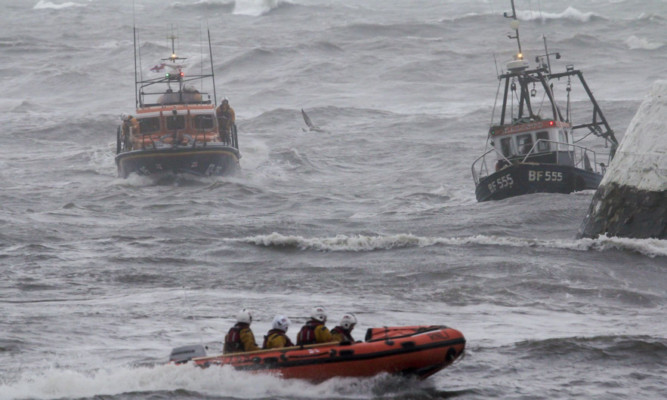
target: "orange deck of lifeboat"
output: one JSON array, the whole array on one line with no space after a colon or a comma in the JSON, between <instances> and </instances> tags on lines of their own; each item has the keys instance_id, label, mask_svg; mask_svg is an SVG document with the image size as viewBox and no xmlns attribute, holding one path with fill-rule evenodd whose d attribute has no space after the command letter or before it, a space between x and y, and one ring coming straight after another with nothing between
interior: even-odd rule
<instances>
[{"instance_id":1,"label":"orange deck of lifeboat","mask_svg":"<svg viewBox=\"0 0 667 400\"><path fill-rule=\"evenodd\" d=\"M238 370L275 374L284 378L294 378L315 381L321 381L335 377L369 377L381 373L409 375L424 379L448 366L463 354L466 340L460 331L443 326L409 326L407 327L388 327L368 329L364 342L348 343L333 343L305 346L297 346L280 349L191 358L195 364L202 367L232 365Z\"/></svg>"}]
</instances>

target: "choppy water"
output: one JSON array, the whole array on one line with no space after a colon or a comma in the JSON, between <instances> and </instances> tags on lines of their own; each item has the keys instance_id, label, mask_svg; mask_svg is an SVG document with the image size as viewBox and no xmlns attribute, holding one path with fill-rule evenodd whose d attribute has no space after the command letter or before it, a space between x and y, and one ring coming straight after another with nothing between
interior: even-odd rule
<instances>
[{"instance_id":1,"label":"choppy water","mask_svg":"<svg viewBox=\"0 0 667 400\"><path fill-rule=\"evenodd\" d=\"M132 1L4 0L0 35L1 71L0 122L0 399L103 398L107 399L440 398L515 398L657 399L667 397L666 241L610 238L574 239L593 192L559 195L542 194L477 204L469 164L482 153L497 84L494 60L506 61L514 49L503 14L510 2L473 0L377 1L300 0L284 1L136 1L136 17L144 71L169 50L166 38L172 27L178 32L180 53L199 61L207 25L211 30L219 96L228 96L237 112L243 171L239 176L214 180L178 180L168 185L155 185L141 178L117 179L114 159L117 116L133 110ZM466 358L422 383L386 378L332 380L319 385L250 375L224 368L200 369L163 366L171 347L203 342L215 350L242 305L256 310L255 334L262 336L275 313L286 313L294 323L291 336L314 303L327 305L332 323L348 310L360 317L356 336L372 325L445 324L463 331L468 341ZM546 33L551 48L582 70L620 138L652 82L667 73L667 1L581 0L558 2L518 1L524 52L536 54ZM305 132L299 109L303 108L327 133Z\"/></svg>"}]
</instances>

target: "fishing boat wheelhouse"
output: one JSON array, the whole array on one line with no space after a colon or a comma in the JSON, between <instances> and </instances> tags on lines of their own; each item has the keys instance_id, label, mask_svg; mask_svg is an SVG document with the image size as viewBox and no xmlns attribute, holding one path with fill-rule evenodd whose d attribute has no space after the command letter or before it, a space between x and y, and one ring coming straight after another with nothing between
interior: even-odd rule
<instances>
[{"instance_id":1,"label":"fishing boat wheelhouse","mask_svg":"<svg viewBox=\"0 0 667 400\"><path fill-rule=\"evenodd\" d=\"M609 163L618 144L614 134L580 71L569 64L564 72L552 73L550 56L560 59L560 53L549 53L544 37L544 55L536 57L537 66L532 68L524 59L519 38L518 21L512 0L512 15L506 17L511 18L515 35L509 37L517 40L519 51L515 58L507 64L507 71L498 75L499 85L504 87L498 120L490 127L487 138L487 151L472 163L472 173L476 188L477 201L496 200L519 195L542 192L557 193L569 193L580 190L597 188L605 171L603 157L589 147L580 144L580 140L592 134L611 145L611 149L605 161ZM572 124L571 95L573 78L577 78L592 109L592 115L589 122L576 125ZM554 94L556 83L564 83L566 97L565 116L561 111ZM574 135L582 128L589 132L576 139Z\"/></svg>"}]
</instances>

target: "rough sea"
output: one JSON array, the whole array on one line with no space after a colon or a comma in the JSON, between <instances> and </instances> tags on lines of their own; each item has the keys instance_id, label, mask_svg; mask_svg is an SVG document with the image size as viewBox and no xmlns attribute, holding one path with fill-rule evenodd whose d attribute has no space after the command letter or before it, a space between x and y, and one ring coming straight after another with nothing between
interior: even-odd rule
<instances>
[{"instance_id":1,"label":"rough sea","mask_svg":"<svg viewBox=\"0 0 667 400\"><path fill-rule=\"evenodd\" d=\"M667 399L667 242L616 238L576 239L594 191L523 196L494 202L477 203L470 165L483 151L498 84L496 74L513 55L517 44L508 38L510 2L501 0L236 0L2 0L0 42L0 399L637 399ZM253 331L260 342L276 313L292 319L292 339L314 304L327 307L331 329L345 312L354 312L360 320L353 334L361 340L367 327L440 323L461 330L468 340L465 358L423 382L387 376L364 379L335 379L319 384L244 373L226 367L203 369L165 365L172 347L203 343L215 354L240 307L254 309ZM212 179L179 178L162 185L137 176L119 180L114 160L119 114L134 112L133 25L137 28L142 75L171 51L167 36L175 32L178 55L191 59L196 69L209 62L206 30L210 29L218 97L228 97L237 114L242 172L236 176ZM552 67L561 72L568 63L582 70L619 140L653 82L667 77L667 0L516 0L522 44L529 61L542 52L544 34L551 50L563 55ZM302 107L324 132L307 131L301 114Z\"/></svg>"}]
</instances>

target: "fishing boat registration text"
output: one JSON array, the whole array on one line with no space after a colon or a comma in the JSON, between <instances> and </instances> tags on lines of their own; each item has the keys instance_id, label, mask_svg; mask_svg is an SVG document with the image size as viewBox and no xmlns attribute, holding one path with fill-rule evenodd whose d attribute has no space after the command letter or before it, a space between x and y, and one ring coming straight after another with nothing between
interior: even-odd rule
<instances>
[{"instance_id":1,"label":"fishing boat registration text","mask_svg":"<svg viewBox=\"0 0 667 400\"><path fill-rule=\"evenodd\" d=\"M563 176L562 172L550 171L545 171L537 170L539 171L529 170L528 173L528 180L532 182L538 182L543 181L547 182L551 181L555 182L559 182L563 181Z\"/></svg>"},{"instance_id":2,"label":"fishing boat registration text","mask_svg":"<svg viewBox=\"0 0 667 400\"><path fill-rule=\"evenodd\" d=\"M488 184L488 188L491 193L495 193L498 189L499 190L512 187L514 183L512 176L508 173L496 179Z\"/></svg>"}]
</instances>

